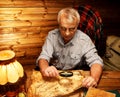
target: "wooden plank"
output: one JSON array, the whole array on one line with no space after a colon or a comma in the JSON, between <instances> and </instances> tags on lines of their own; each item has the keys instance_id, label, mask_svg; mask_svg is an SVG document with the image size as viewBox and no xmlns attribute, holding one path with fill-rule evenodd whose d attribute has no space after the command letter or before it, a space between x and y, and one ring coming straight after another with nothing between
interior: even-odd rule
<instances>
[{"instance_id":1,"label":"wooden plank","mask_svg":"<svg viewBox=\"0 0 120 97\"><path fill-rule=\"evenodd\" d=\"M57 2L55 3L59 2L66 3L64 2L69 2L73 3L75 1L73 0L63 0L65 1L57 0L45 0L45 2L52 2L50 3L55 2Z\"/></svg>"},{"instance_id":2,"label":"wooden plank","mask_svg":"<svg viewBox=\"0 0 120 97\"><path fill-rule=\"evenodd\" d=\"M41 47L37 47L35 48L13 48L14 52L15 50L16 56L16 57L22 59L22 58L26 59L27 57L32 58L30 57L38 56L41 51ZM33 57L33 59L34 59L34 58Z\"/></svg>"},{"instance_id":3,"label":"wooden plank","mask_svg":"<svg viewBox=\"0 0 120 97\"><path fill-rule=\"evenodd\" d=\"M18 39L19 44L31 44L36 43L43 44L43 40L42 40L39 38L25 38L23 39ZM34 41L31 41L32 40Z\"/></svg>"},{"instance_id":4,"label":"wooden plank","mask_svg":"<svg viewBox=\"0 0 120 97\"><path fill-rule=\"evenodd\" d=\"M34 58L33 57L38 55L39 53L40 55L40 50L41 52L40 48L24 48L20 49L12 49L15 51L17 59L19 57L24 57L25 60L27 57L32 58L30 57Z\"/></svg>"},{"instance_id":5,"label":"wooden plank","mask_svg":"<svg viewBox=\"0 0 120 97\"><path fill-rule=\"evenodd\" d=\"M36 8L38 7L34 8L29 7L31 8L24 8L20 7L22 8L0 8L0 14L37 14L46 13L46 9L43 7L41 7L39 8L40 7Z\"/></svg>"},{"instance_id":6,"label":"wooden plank","mask_svg":"<svg viewBox=\"0 0 120 97\"><path fill-rule=\"evenodd\" d=\"M54 1L50 2L52 1L46 1L48 2L44 1L40 0L42 1L24 1L26 2L20 1L6 1L8 2L4 1L0 1L0 7L4 7L3 8L7 7L8 9L8 7L11 8L21 7L21 6L26 8L27 7L45 7L43 6L50 7L54 7L55 9L56 5L58 7L66 7L66 5L72 6L74 2L75 1L70 0L72 1L67 1L63 3L63 1Z\"/></svg>"},{"instance_id":7,"label":"wooden plank","mask_svg":"<svg viewBox=\"0 0 120 97\"><path fill-rule=\"evenodd\" d=\"M73 5L74 1L70 0L72 1L68 0L70 1L62 3L64 2L62 1L51 1L53 2L49 1L45 2L45 5L49 8L53 8L51 7L55 8L56 6L60 8L69 7L73 7ZM67 6L66 7L66 5L67 5Z\"/></svg>"},{"instance_id":8,"label":"wooden plank","mask_svg":"<svg viewBox=\"0 0 120 97\"><path fill-rule=\"evenodd\" d=\"M0 25L2 25L0 27L19 27L30 26L28 27L35 26L43 26L41 27L48 26L54 26L58 25L57 21L44 21L46 20L42 21L36 20L37 21L28 20L24 21L17 20L13 21L0 21Z\"/></svg>"},{"instance_id":9,"label":"wooden plank","mask_svg":"<svg viewBox=\"0 0 120 97\"><path fill-rule=\"evenodd\" d=\"M31 65L32 62L35 66L36 62L37 56L33 56L35 57L27 57L23 58L25 57L21 58L17 58L18 61L23 65L29 65L27 66Z\"/></svg>"},{"instance_id":10,"label":"wooden plank","mask_svg":"<svg viewBox=\"0 0 120 97\"><path fill-rule=\"evenodd\" d=\"M120 78L120 72L118 71L111 71L113 72L108 71L104 71L102 77L103 78L109 79L110 78L117 78L115 79Z\"/></svg>"},{"instance_id":11,"label":"wooden plank","mask_svg":"<svg viewBox=\"0 0 120 97\"><path fill-rule=\"evenodd\" d=\"M115 94L114 93L106 92L106 91L94 88L90 87L92 88L89 88L87 92L86 97L106 97L104 96L109 97L115 97Z\"/></svg>"},{"instance_id":12,"label":"wooden plank","mask_svg":"<svg viewBox=\"0 0 120 97\"><path fill-rule=\"evenodd\" d=\"M22 49L31 48L35 48L33 49L38 48L42 47L40 46L42 45L38 44L32 43L34 44L21 44L15 45L11 48L16 51L21 51Z\"/></svg>"},{"instance_id":13,"label":"wooden plank","mask_svg":"<svg viewBox=\"0 0 120 97\"><path fill-rule=\"evenodd\" d=\"M6 33L10 33L13 32L13 28L9 27L2 27L4 28L0 27L0 33L2 34Z\"/></svg>"},{"instance_id":14,"label":"wooden plank","mask_svg":"<svg viewBox=\"0 0 120 97\"><path fill-rule=\"evenodd\" d=\"M120 78L120 72L118 71L103 71L102 76L102 78L106 79L111 78ZM88 76L90 75L90 72L89 71L85 71L85 75Z\"/></svg>"},{"instance_id":15,"label":"wooden plank","mask_svg":"<svg viewBox=\"0 0 120 97\"><path fill-rule=\"evenodd\" d=\"M105 79L103 78L100 80L99 87L104 87L102 86L107 87L115 87L120 86L120 78L107 78ZM120 77L120 76L119 75L119 77Z\"/></svg>"},{"instance_id":16,"label":"wooden plank","mask_svg":"<svg viewBox=\"0 0 120 97\"><path fill-rule=\"evenodd\" d=\"M53 13L49 14L48 13L44 14L9 14L11 15L6 14L2 14L0 15L0 19L1 21L6 20L57 20L57 14L51 14Z\"/></svg>"},{"instance_id":17,"label":"wooden plank","mask_svg":"<svg viewBox=\"0 0 120 97\"><path fill-rule=\"evenodd\" d=\"M55 7L57 8L47 8L47 9L43 7L37 7L33 8L35 7L31 8L32 7L28 8L24 8L20 7L22 8L0 8L0 14L39 14L50 13L54 13L55 14L56 13L57 14L59 10L63 9L61 7L59 8Z\"/></svg>"},{"instance_id":18,"label":"wooden plank","mask_svg":"<svg viewBox=\"0 0 120 97\"><path fill-rule=\"evenodd\" d=\"M28 65L28 66L32 64L30 63L34 63L35 65L36 60L34 59L35 60L31 59L18 59L18 60L24 67L24 65ZM35 66L34 67L35 69Z\"/></svg>"},{"instance_id":19,"label":"wooden plank","mask_svg":"<svg viewBox=\"0 0 120 97\"><path fill-rule=\"evenodd\" d=\"M17 39L12 39L8 40L8 39L5 40L1 39L0 42L0 46L4 46L9 45L7 46L17 45L18 44L16 40Z\"/></svg>"},{"instance_id":20,"label":"wooden plank","mask_svg":"<svg viewBox=\"0 0 120 97\"><path fill-rule=\"evenodd\" d=\"M42 27L41 28L41 33L47 32L54 29L58 28L58 24L54 26Z\"/></svg>"},{"instance_id":21,"label":"wooden plank","mask_svg":"<svg viewBox=\"0 0 120 97\"><path fill-rule=\"evenodd\" d=\"M14 33L26 33L31 32L36 33L40 33L41 29L41 27L39 26L29 26L31 27L27 26L24 26L20 27L13 27L14 31Z\"/></svg>"},{"instance_id":22,"label":"wooden plank","mask_svg":"<svg viewBox=\"0 0 120 97\"><path fill-rule=\"evenodd\" d=\"M10 40L22 38L26 38L27 37L27 33L8 33L4 34L0 34L0 39L2 39L2 41L6 40L4 41L9 40Z\"/></svg>"},{"instance_id":23,"label":"wooden plank","mask_svg":"<svg viewBox=\"0 0 120 97\"><path fill-rule=\"evenodd\" d=\"M13 45L0 45L0 51L7 49L11 49L11 46Z\"/></svg>"},{"instance_id":24,"label":"wooden plank","mask_svg":"<svg viewBox=\"0 0 120 97\"><path fill-rule=\"evenodd\" d=\"M29 48L31 49L26 49L26 55L29 56L36 56L36 55L40 54L40 48ZM39 56L37 56L37 57L38 57Z\"/></svg>"},{"instance_id":25,"label":"wooden plank","mask_svg":"<svg viewBox=\"0 0 120 97\"><path fill-rule=\"evenodd\" d=\"M98 87L99 89L107 91L114 90L115 90L119 91L120 94L120 89L119 87Z\"/></svg>"},{"instance_id":26,"label":"wooden plank","mask_svg":"<svg viewBox=\"0 0 120 97\"><path fill-rule=\"evenodd\" d=\"M20 6L25 7L43 7L44 6L44 2L41 0L42 1L38 0L40 1L30 0L26 0L25 2L21 0L22 1L9 0L5 1L7 0L2 0L4 1L1 0L0 3L0 7L10 7L8 8L13 7L11 8L16 7L22 7Z\"/></svg>"},{"instance_id":27,"label":"wooden plank","mask_svg":"<svg viewBox=\"0 0 120 97\"><path fill-rule=\"evenodd\" d=\"M13 27L14 31L14 33L28 33L28 35L31 33L35 33L33 34L39 33L43 33L43 34L53 29L57 28L57 26L48 26L44 27L36 26L29 26L31 27L27 26L23 26L25 27ZM3 29L5 29L4 27Z\"/></svg>"}]
</instances>

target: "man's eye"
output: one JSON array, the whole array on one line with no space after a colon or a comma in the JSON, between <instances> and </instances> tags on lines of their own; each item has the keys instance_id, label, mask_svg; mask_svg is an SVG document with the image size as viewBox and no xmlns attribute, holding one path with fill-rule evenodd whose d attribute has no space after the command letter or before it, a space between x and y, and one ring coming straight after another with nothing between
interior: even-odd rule
<instances>
[{"instance_id":1,"label":"man's eye","mask_svg":"<svg viewBox=\"0 0 120 97\"><path fill-rule=\"evenodd\" d=\"M66 31L66 28L62 27L61 26L61 30Z\"/></svg>"},{"instance_id":2,"label":"man's eye","mask_svg":"<svg viewBox=\"0 0 120 97\"><path fill-rule=\"evenodd\" d=\"M69 31L74 31L75 28L69 28Z\"/></svg>"},{"instance_id":3,"label":"man's eye","mask_svg":"<svg viewBox=\"0 0 120 97\"><path fill-rule=\"evenodd\" d=\"M71 32L73 32L75 30L75 26L74 28L69 28L61 27L59 28L63 31L66 31L67 29Z\"/></svg>"}]
</instances>

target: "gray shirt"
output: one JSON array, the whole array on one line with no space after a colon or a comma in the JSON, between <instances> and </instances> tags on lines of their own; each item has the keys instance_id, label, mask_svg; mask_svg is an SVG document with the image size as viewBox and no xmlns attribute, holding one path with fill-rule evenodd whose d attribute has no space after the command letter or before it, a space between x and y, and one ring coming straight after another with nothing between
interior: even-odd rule
<instances>
[{"instance_id":1,"label":"gray shirt","mask_svg":"<svg viewBox=\"0 0 120 97\"><path fill-rule=\"evenodd\" d=\"M64 70L73 69L78 66L81 66L83 62L82 63L83 56L86 59L87 65L91 66L92 64L97 63L102 65L103 67L103 62L101 58L98 56L97 51L94 44L93 43L89 37L84 33L79 30L78 29L74 36L72 40L69 43L65 44L64 43L64 42L60 34L59 29L55 29L55 30L50 31L43 46L42 51L36 62L37 62L38 65L38 61L41 57L42 58L46 59L50 64L51 60L52 59L53 59L52 61L52 65L53 65L58 69Z\"/></svg>"}]
</instances>

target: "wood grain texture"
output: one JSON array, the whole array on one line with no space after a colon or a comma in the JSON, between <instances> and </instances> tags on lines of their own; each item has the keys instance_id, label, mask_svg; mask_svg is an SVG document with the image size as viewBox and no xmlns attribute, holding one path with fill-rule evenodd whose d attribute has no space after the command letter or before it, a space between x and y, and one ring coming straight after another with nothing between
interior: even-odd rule
<instances>
[{"instance_id":1,"label":"wood grain texture","mask_svg":"<svg viewBox=\"0 0 120 97\"><path fill-rule=\"evenodd\" d=\"M103 71L103 73L100 80L98 84L98 87L97 88L105 90L119 90L120 92L120 72L118 71ZM90 72L86 71L88 72L85 72L86 77L87 76L90 75Z\"/></svg>"},{"instance_id":2,"label":"wood grain texture","mask_svg":"<svg viewBox=\"0 0 120 97\"><path fill-rule=\"evenodd\" d=\"M116 97L116 95L112 93L104 91L105 90L102 90L94 88L89 88L89 89L85 97L106 97L104 96L109 97Z\"/></svg>"},{"instance_id":3,"label":"wood grain texture","mask_svg":"<svg viewBox=\"0 0 120 97\"><path fill-rule=\"evenodd\" d=\"M94 95L90 97L95 97L99 96L97 97L101 96L99 97L106 97L102 95L104 94L108 95L112 95L113 96L112 97L115 97L113 95L115 94L112 94L107 92L106 94L106 91L111 90L118 90L120 93L120 83L119 85L120 81L120 72L118 71L103 71L103 73L101 77L101 80L100 80L97 88L98 90L95 89ZM35 71L33 70L35 66L36 65L25 66L24 64L24 68L28 77L27 84L26 85L28 89L28 87L31 83L31 79L30 81L31 75L34 76L36 76L31 74ZM79 90L78 90L71 94L71 96L64 96L67 97L84 97L79 95L81 94L79 93L83 92L84 88L83 90L81 89ZM90 71L84 71L84 76L89 76L90 75ZM93 96L95 95L96 95L96 93L99 94L98 92L101 92L101 95ZM38 72L39 75L39 71L36 71L34 72ZM37 78L39 79L38 75ZM105 96L108 97L110 96Z\"/></svg>"},{"instance_id":4,"label":"wood grain texture","mask_svg":"<svg viewBox=\"0 0 120 97\"><path fill-rule=\"evenodd\" d=\"M27 64L35 64L35 61L37 57L41 51L42 46L49 31L53 29L58 27L57 20L57 15L58 11L65 7L70 7L87 4L92 6L99 11L101 16L103 20L104 26L104 32L108 34L114 34L118 35L120 30L120 21L119 17L120 13L119 3L116 1L109 0L105 0L104 2L100 0L95 1L95 0L48 0L0 0L0 50L9 49L15 51L16 55L16 56L24 65ZM107 3L107 7L106 5ZM34 43L34 47L33 45Z\"/></svg>"}]
</instances>

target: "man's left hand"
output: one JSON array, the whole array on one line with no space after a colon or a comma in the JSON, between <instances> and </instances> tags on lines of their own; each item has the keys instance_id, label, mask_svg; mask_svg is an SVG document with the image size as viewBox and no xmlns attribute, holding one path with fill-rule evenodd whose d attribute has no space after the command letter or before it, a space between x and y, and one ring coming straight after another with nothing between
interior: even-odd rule
<instances>
[{"instance_id":1,"label":"man's left hand","mask_svg":"<svg viewBox=\"0 0 120 97\"><path fill-rule=\"evenodd\" d=\"M89 88L90 87L97 87L97 83L95 79L93 77L89 76L88 76L84 78L83 81L82 86L85 87Z\"/></svg>"}]
</instances>

